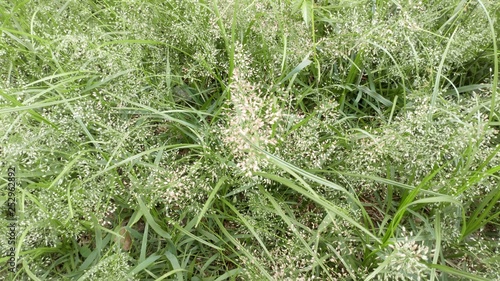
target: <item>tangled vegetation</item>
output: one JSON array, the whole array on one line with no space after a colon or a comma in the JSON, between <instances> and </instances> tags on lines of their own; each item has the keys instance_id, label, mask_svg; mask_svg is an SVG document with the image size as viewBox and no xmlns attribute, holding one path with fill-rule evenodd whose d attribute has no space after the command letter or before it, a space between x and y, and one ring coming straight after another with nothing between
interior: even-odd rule
<instances>
[{"instance_id":1,"label":"tangled vegetation","mask_svg":"<svg viewBox=\"0 0 500 281\"><path fill-rule=\"evenodd\" d=\"M0 263L0 278L15 280L500 280L500 204L499 66L500 0L171 0L167 1L115 0L13 0L0 3L0 156L1 170ZM14 193L8 192L13 174L17 184ZM15 200L15 214L9 207Z\"/></svg>"}]
</instances>

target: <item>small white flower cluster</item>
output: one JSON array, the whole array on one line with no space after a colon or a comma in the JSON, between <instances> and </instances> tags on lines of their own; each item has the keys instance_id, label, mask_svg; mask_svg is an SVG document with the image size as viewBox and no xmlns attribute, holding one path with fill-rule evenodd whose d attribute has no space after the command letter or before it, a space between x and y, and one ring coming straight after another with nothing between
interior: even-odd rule
<instances>
[{"instance_id":1,"label":"small white flower cluster","mask_svg":"<svg viewBox=\"0 0 500 281\"><path fill-rule=\"evenodd\" d=\"M203 178L207 173L202 161L194 163L176 163L172 160L169 164L167 159L172 159L169 155L165 155L166 160L160 163L162 169L152 169L143 175L135 179L130 191L132 195L130 204L133 205L136 197L140 197L146 202L148 207L158 206L162 206L167 216L173 219L179 211L190 210L193 212L199 212L199 202L203 202L207 193L212 189L212 179Z\"/></svg>"},{"instance_id":2,"label":"small white flower cluster","mask_svg":"<svg viewBox=\"0 0 500 281\"><path fill-rule=\"evenodd\" d=\"M291 97L284 93L275 93L274 97L264 94L258 86L248 81L254 76L253 68L248 67L251 63L251 55L243 50L243 46L237 45L235 56L238 68L234 70L232 82L230 86L231 94L227 104L226 119L227 123L220 127L222 141L234 157L237 166L246 176L250 176L253 172L268 168L268 163L265 157L259 154L251 145L256 145L263 149L274 153L285 160L302 167L322 168L331 161L336 149L336 143L332 128L337 125L339 115L337 111L338 104L332 100L318 101L318 105L311 118L306 118L304 114L296 113L285 114L283 105L289 104Z\"/></svg>"},{"instance_id":3,"label":"small white flower cluster","mask_svg":"<svg viewBox=\"0 0 500 281\"><path fill-rule=\"evenodd\" d=\"M250 1L219 0L217 4L220 14L222 25L226 30L230 30L233 23L233 17L236 16L238 27L246 31L243 39L249 47L249 51L257 63L254 66L256 71L254 76L255 80L263 81L283 74L281 64L285 60L285 70L291 70L302 61L307 54L312 50L313 46L310 27L308 29L296 11L292 1L276 1L272 0ZM216 17L211 17L211 27L212 38L208 38L213 41L221 38L222 33L217 21L220 19ZM223 66L225 62L218 59L219 68ZM286 44L287 50L283 54L283 48Z\"/></svg>"},{"instance_id":4,"label":"small white flower cluster","mask_svg":"<svg viewBox=\"0 0 500 281\"><path fill-rule=\"evenodd\" d=\"M389 245L388 252L384 252L382 259L383 269L377 276L378 280L427 280L430 269L422 262L426 262L430 253L428 247L427 247L405 237L405 239L394 244Z\"/></svg>"},{"instance_id":5,"label":"small white flower cluster","mask_svg":"<svg viewBox=\"0 0 500 281\"><path fill-rule=\"evenodd\" d=\"M275 154L287 161L302 168L315 168L320 169L324 167L334 160L337 149L336 142L336 136L332 128L337 126L339 114L337 110L338 104L332 100L320 101L316 109L307 117L303 114L296 113L286 115L280 123L278 131L282 140L276 148Z\"/></svg>"},{"instance_id":6,"label":"small white flower cluster","mask_svg":"<svg viewBox=\"0 0 500 281\"><path fill-rule=\"evenodd\" d=\"M116 280L133 281L138 280L134 277L128 275L129 270L130 272L129 258L128 254L124 252L119 251L115 253L112 252L101 258L99 262L86 271L84 275L80 277L80 280Z\"/></svg>"},{"instance_id":7,"label":"small white flower cluster","mask_svg":"<svg viewBox=\"0 0 500 281\"><path fill-rule=\"evenodd\" d=\"M443 167L442 171L433 178L433 189L448 192L452 194L456 193L461 182L457 177L456 171L462 164L462 158L468 147L477 145L486 151L493 151L490 144L493 130L487 126L484 118L470 117L470 106L475 103L474 99L464 100L464 105L453 101L440 100L439 107L430 107L430 99L424 96L415 98L411 100L407 111L400 114L392 124L369 130L367 134L357 134L352 136L358 148L354 150L346 157L345 166L349 171L365 175L375 175L387 178L387 167L391 166L394 171L391 177L400 182L417 185L437 167ZM482 162L488 153L481 153L475 155L470 167L471 171ZM373 190L378 187L365 180L358 180L359 186L369 188Z\"/></svg>"},{"instance_id":8,"label":"small white flower cluster","mask_svg":"<svg viewBox=\"0 0 500 281\"><path fill-rule=\"evenodd\" d=\"M271 275L276 280L324 280L332 276L341 280L348 278L349 274L341 260L334 253L330 252L330 258L326 261L329 272L316 271L311 265L319 263L304 246L300 240L311 241L311 239L323 239L339 253L345 260L350 258L354 260L361 259L363 252L359 242L349 238L353 236L353 226L344 220L334 220L318 234L317 230L320 224L324 223L325 215L321 209L308 199L299 197L296 205L291 207L285 202L278 202L281 207L293 213L297 223L289 225L270 207L270 203L255 190L247 194L248 199L247 206L248 210L245 215L245 219L251 224L270 252L272 260L262 251L259 244L250 244L245 247L255 258ZM264 278L259 268L255 266L255 262L244 257L240 257L245 277L250 280L260 280ZM251 235L250 231L243 227L237 233ZM360 268L356 274L360 277L364 276L366 269ZM280 228L284 231L275 231ZM350 205L344 201L345 206Z\"/></svg>"},{"instance_id":9,"label":"small white flower cluster","mask_svg":"<svg viewBox=\"0 0 500 281\"><path fill-rule=\"evenodd\" d=\"M230 98L227 103L226 116L227 123L220 128L223 143L228 147L237 162L237 166L246 176L250 176L255 172L267 167L268 163L264 156L259 153L251 146L257 146L263 149L268 150L278 143L274 133L273 126L277 121L281 119L281 109L275 105L271 99L262 97L263 94L258 87L247 80L252 74L251 70L248 66L250 62L248 54L244 53L240 44L238 55L239 56L238 67L234 71L230 88L231 89Z\"/></svg>"},{"instance_id":10,"label":"small white flower cluster","mask_svg":"<svg viewBox=\"0 0 500 281\"><path fill-rule=\"evenodd\" d=\"M500 280L500 272L496 269L500 267L500 262L498 258L500 251L498 234L496 238L487 238L487 240L478 235L477 238L471 238L460 246L464 250L465 254L455 259L454 262L457 268L467 268L469 272L485 278L489 280ZM495 245L497 246L492 249L491 244Z\"/></svg>"},{"instance_id":11,"label":"small white flower cluster","mask_svg":"<svg viewBox=\"0 0 500 281\"><path fill-rule=\"evenodd\" d=\"M319 276L314 276L315 273L311 265L315 263L315 259L304 249L297 237L293 234L291 230L286 231L291 238L283 241L277 240L280 244L276 243L275 247L270 252L274 262L271 261L267 255L263 255L263 252L259 249L253 249L252 254L256 259L257 261L251 260L242 255L239 259L242 265L244 278L251 280L267 280L260 270L256 265L256 261L260 264L264 265L268 273L272 276L273 280L311 280L325 280ZM305 234L303 239L307 239Z\"/></svg>"},{"instance_id":12,"label":"small white flower cluster","mask_svg":"<svg viewBox=\"0 0 500 281\"><path fill-rule=\"evenodd\" d=\"M456 0L436 1L424 1L402 0L386 2L379 4L370 0L353 2L349 5L344 5L336 11L324 15L334 19L325 28L325 35L319 44L324 60L336 63L338 72L336 75L341 82L349 70L351 54L362 53L363 57L363 64L376 72L389 72L388 77L399 77L404 76L411 77L415 87L424 85L433 79L449 41L451 41L442 72L446 76L457 76L456 69L460 69L467 62L475 61L488 47L492 40L487 18L480 5L468 3L464 5L463 1ZM490 15L497 13L499 8L497 0L482 1ZM339 57L345 61L340 63Z\"/></svg>"}]
</instances>

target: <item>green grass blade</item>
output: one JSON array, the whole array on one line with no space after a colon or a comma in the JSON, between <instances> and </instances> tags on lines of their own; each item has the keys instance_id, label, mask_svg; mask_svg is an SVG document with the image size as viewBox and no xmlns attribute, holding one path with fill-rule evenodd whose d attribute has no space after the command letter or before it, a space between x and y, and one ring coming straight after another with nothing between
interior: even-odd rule
<instances>
[{"instance_id":1,"label":"green grass blade","mask_svg":"<svg viewBox=\"0 0 500 281\"><path fill-rule=\"evenodd\" d=\"M171 237L171 235L164 230L162 228L155 220L145 205L142 199L138 197L136 198L140 208L140 210L147 222L156 233L162 237L170 241Z\"/></svg>"},{"instance_id":2,"label":"green grass blade","mask_svg":"<svg viewBox=\"0 0 500 281\"><path fill-rule=\"evenodd\" d=\"M196 222L195 227L197 227L199 223L210 206L214 200L217 193L220 188L223 184L227 177L222 177L213 189L198 216L198 218Z\"/></svg>"},{"instance_id":3,"label":"green grass blade","mask_svg":"<svg viewBox=\"0 0 500 281\"><path fill-rule=\"evenodd\" d=\"M135 266L129 273L129 275L133 275L138 273L144 270L152 264L161 257L161 256L153 254L153 255L150 256L145 260Z\"/></svg>"},{"instance_id":4,"label":"green grass blade","mask_svg":"<svg viewBox=\"0 0 500 281\"><path fill-rule=\"evenodd\" d=\"M458 270L454 268L443 265L435 264L427 264L430 268L439 270L439 271L452 275L468 279L468 280L481 281L491 281L491 279L486 278L469 273L464 271Z\"/></svg>"},{"instance_id":5,"label":"green grass blade","mask_svg":"<svg viewBox=\"0 0 500 281\"><path fill-rule=\"evenodd\" d=\"M268 257L271 262L274 262L274 260L264 243L260 237L256 232L254 228L248 221L237 209L237 208L230 203L226 200L222 198L221 201L229 207L237 216L241 221L248 229L258 242L261 246L265 253Z\"/></svg>"},{"instance_id":6,"label":"green grass blade","mask_svg":"<svg viewBox=\"0 0 500 281\"><path fill-rule=\"evenodd\" d=\"M266 280L274 280L267 270L264 267L246 248L227 231L220 220L216 217L214 217L214 220L219 227L225 237L238 249L239 249L239 253L237 254L242 254L246 256L251 261L253 261L253 264L259 269L261 273L265 276Z\"/></svg>"},{"instance_id":7,"label":"green grass blade","mask_svg":"<svg viewBox=\"0 0 500 281\"><path fill-rule=\"evenodd\" d=\"M178 270L182 269L178 261L176 256L170 252L166 251L165 255L170 262L173 268L173 270L177 270L177 273L176 273L178 281L183 281L183 276L181 272Z\"/></svg>"}]
</instances>

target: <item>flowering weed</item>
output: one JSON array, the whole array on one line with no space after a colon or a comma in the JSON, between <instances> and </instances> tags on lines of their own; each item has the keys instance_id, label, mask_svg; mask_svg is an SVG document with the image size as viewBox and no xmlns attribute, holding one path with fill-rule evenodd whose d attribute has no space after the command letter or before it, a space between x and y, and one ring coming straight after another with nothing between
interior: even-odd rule
<instances>
[{"instance_id":1,"label":"flowering weed","mask_svg":"<svg viewBox=\"0 0 500 281\"><path fill-rule=\"evenodd\" d=\"M11 216L0 216L0 260L10 266L0 269L0 276L8 280L324 280L498 280L500 142L498 92L498 43L500 2L489 0L386 1L296 0L74 1L4 1L0 5L0 157L2 214L15 212L15 238ZM14 193L6 188L13 178L6 173L11 166L16 168Z\"/></svg>"}]
</instances>

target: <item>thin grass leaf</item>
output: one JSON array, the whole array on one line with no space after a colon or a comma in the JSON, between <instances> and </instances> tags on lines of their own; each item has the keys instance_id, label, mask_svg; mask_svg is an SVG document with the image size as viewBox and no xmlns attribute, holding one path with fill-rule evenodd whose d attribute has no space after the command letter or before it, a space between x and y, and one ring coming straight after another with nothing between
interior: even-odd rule
<instances>
[{"instance_id":1,"label":"thin grass leaf","mask_svg":"<svg viewBox=\"0 0 500 281\"><path fill-rule=\"evenodd\" d=\"M487 195L482 198L481 202L470 216L466 223L463 226L462 231L461 238L464 239L472 233L476 231L500 215L500 212L495 213L491 214L492 209L497 205L500 199L500 187L497 187L489 192Z\"/></svg>"},{"instance_id":2,"label":"thin grass leaf","mask_svg":"<svg viewBox=\"0 0 500 281\"><path fill-rule=\"evenodd\" d=\"M435 244L433 256L433 261L432 259L433 264L437 264L440 256L442 254L441 251L442 232L441 231L441 216L438 212L435 216L434 231L435 241L436 239ZM430 280L434 281L437 276L436 275L436 269L432 267L431 271Z\"/></svg>"},{"instance_id":3,"label":"thin grass leaf","mask_svg":"<svg viewBox=\"0 0 500 281\"><path fill-rule=\"evenodd\" d=\"M153 254L130 270L129 275L130 276L132 276L146 269L147 268L157 260L162 257L159 255Z\"/></svg>"},{"instance_id":4,"label":"thin grass leaf","mask_svg":"<svg viewBox=\"0 0 500 281\"><path fill-rule=\"evenodd\" d=\"M388 266L391 261L391 257L387 259L386 259L378 265L376 269L371 272L364 280L364 281L368 281L373 279L374 278L380 273Z\"/></svg>"},{"instance_id":5,"label":"thin grass leaf","mask_svg":"<svg viewBox=\"0 0 500 281\"><path fill-rule=\"evenodd\" d=\"M28 109L27 112L36 120L40 122L43 122L49 125L54 128L57 128L57 126L51 122L44 118L37 112L32 109ZM4 92L1 88L0 91L0 96L9 101L14 105L17 107L23 107L24 105L16 99L13 97Z\"/></svg>"},{"instance_id":6,"label":"thin grass leaf","mask_svg":"<svg viewBox=\"0 0 500 281\"><path fill-rule=\"evenodd\" d=\"M305 68L313 62L308 59L311 54L311 52L304 57L301 63L300 63L282 79L277 83L280 84L281 84L296 75Z\"/></svg>"},{"instance_id":7,"label":"thin grass leaf","mask_svg":"<svg viewBox=\"0 0 500 281\"><path fill-rule=\"evenodd\" d=\"M393 105L393 103L389 100L385 98L381 95L367 87L362 85L354 85L356 88L374 99L378 102L379 102L388 107L394 106Z\"/></svg>"},{"instance_id":8,"label":"thin grass leaf","mask_svg":"<svg viewBox=\"0 0 500 281\"><path fill-rule=\"evenodd\" d=\"M10 113L15 112L19 112L27 110L28 111L32 109L37 109L41 108L48 107L55 105L66 103L77 100L82 99L87 96L82 96L78 97L51 102L41 103L37 103L27 106L20 106L5 108L0 109L0 114Z\"/></svg>"},{"instance_id":9,"label":"thin grass leaf","mask_svg":"<svg viewBox=\"0 0 500 281\"><path fill-rule=\"evenodd\" d=\"M300 175L312 181L324 186L332 188L332 189L342 191L351 201L361 211L366 222L373 228L373 223L370 217L367 213L363 205L355 195L348 191L344 188L336 184L317 176L284 161L279 158L268 152L263 150L257 146L253 144L251 144L256 150L265 155L268 160L269 161L292 175L306 188L308 192L308 196L312 196L323 203L327 201L320 198L312 188L298 175ZM379 240L373 234L363 227L362 228L363 231L376 240ZM352 223L358 226L362 226L355 222L351 219L347 219Z\"/></svg>"},{"instance_id":10,"label":"thin grass leaf","mask_svg":"<svg viewBox=\"0 0 500 281\"><path fill-rule=\"evenodd\" d=\"M182 269L175 255L168 251L165 254L165 255L170 262L173 268L173 270L179 270ZM179 271L177 271L176 276L177 274L177 280L179 281L183 281L183 276L181 272Z\"/></svg>"},{"instance_id":11,"label":"thin grass leaf","mask_svg":"<svg viewBox=\"0 0 500 281\"><path fill-rule=\"evenodd\" d=\"M47 188L47 189L51 189L53 187L57 184L59 184L59 182L72 168L77 162L84 155L85 151L82 151L82 154L80 154L75 157L69 162L64 166L64 168L52 182Z\"/></svg>"},{"instance_id":12,"label":"thin grass leaf","mask_svg":"<svg viewBox=\"0 0 500 281\"><path fill-rule=\"evenodd\" d=\"M360 51L355 54L355 55L354 59L349 59L350 65L349 71L345 80L344 79L344 84L347 85L356 85L355 81L357 76L362 72L362 67L363 53L364 52ZM343 111L346 103L346 98L348 91L351 91L351 89L345 87L340 98L339 105L340 103L340 110Z\"/></svg>"},{"instance_id":13,"label":"thin grass leaf","mask_svg":"<svg viewBox=\"0 0 500 281\"><path fill-rule=\"evenodd\" d=\"M440 88L440 81L445 60L449 51L452 41L453 43L453 38L455 34L458 29L458 25L448 40L448 42L441 58L440 65L439 63L438 69L434 83L433 91L431 97L430 105L431 109L435 107L437 97L440 91L439 86ZM431 110L429 112L429 120L433 119L432 118L433 111Z\"/></svg>"},{"instance_id":14,"label":"thin grass leaf","mask_svg":"<svg viewBox=\"0 0 500 281\"><path fill-rule=\"evenodd\" d=\"M136 197L138 203L142 214L145 217L146 221L152 228L157 234L169 241L171 240L171 235L161 228L149 212L149 211L140 197Z\"/></svg>"},{"instance_id":15,"label":"thin grass leaf","mask_svg":"<svg viewBox=\"0 0 500 281\"><path fill-rule=\"evenodd\" d=\"M476 90L487 89L491 89L492 85L490 84L474 84L470 85L464 86L459 87L449 90L444 93L445 95L449 95L455 93L457 94L467 92L472 92Z\"/></svg>"},{"instance_id":16,"label":"thin grass leaf","mask_svg":"<svg viewBox=\"0 0 500 281\"><path fill-rule=\"evenodd\" d=\"M156 281L160 281L165 279L170 276L174 274L177 274L182 272L186 272L186 270L184 269L175 269L173 270L168 272L156 279L154 280Z\"/></svg>"},{"instance_id":17,"label":"thin grass leaf","mask_svg":"<svg viewBox=\"0 0 500 281\"><path fill-rule=\"evenodd\" d=\"M95 241L95 248L80 266L78 269L79 272L83 272L91 267L91 265L96 264L98 263L101 257L101 253L106 245L108 244L111 238L111 235L107 235L103 240L102 238L101 227L98 223L94 215L93 217L96 221L94 222L95 236L94 235Z\"/></svg>"},{"instance_id":18,"label":"thin grass leaf","mask_svg":"<svg viewBox=\"0 0 500 281\"><path fill-rule=\"evenodd\" d=\"M493 122L494 120L497 91L498 91L498 83L500 74L499 65L497 41L498 39L496 34L494 22L484 4L481 0L477 0L481 7L484 11L487 18L490 30L493 47L493 60L494 66L493 77L491 101L491 107L489 115L489 122ZM497 121L499 116L496 116Z\"/></svg>"},{"instance_id":19,"label":"thin grass leaf","mask_svg":"<svg viewBox=\"0 0 500 281\"><path fill-rule=\"evenodd\" d=\"M335 257L340 260L342 264L346 270L349 274L352 279L353 280L357 280L357 278L352 268L352 264L345 261L345 260L339 252L333 247L329 244L326 245L329 250L334 253Z\"/></svg>"},{"instance_id":20,"label":"thin grass leaf","mask_svg":"<svg viewBox=\"0 0 500 281\"><path fill-rule=\"evenodd\" d=\"M436 269L442 272L452 275L468 279L468 280L483 281L491 281L491 279L486 278L473 274L453 268L448 266L436 264L427 264L427 266L433 269Z\"/></svg>"},{"instance_id":21,"label":"thin grass leaf","mask_svg":"<svg viewBox=\"0 0 500 281\"><path fill-rule=\"evenodd\" d=\"M148 242L149 230L149 224L145 224L141 245L140 255L139 258L138 262L140 263L144 261L146 257L147 246Z\"/></svg>"},{"instance_id":22,"label":"thin grass leaf","mask_svg":"<svg viewBox=\"0 0 500 281\"><path fill-rule=\"evenodd\" d=\"M439 171L443 169L443 167L439 167L431 173L425 177L419 185L415 188L405 197L401 203L382 240L384 245L387 245L388 241L394 234L395 230L400 223L408 207L415 203L415 198L421 189L422 189L437 175ZM447 197L441 197L440 201L441 200L449 201L450 199ZM423 203L427 202L426 199L421 199ZM435 201L437 199L431 199L431 201Z\"/></svg>"},{"instance_id":23,"label":"thin grass leaf","mask_svg":"<svg viewBox=\"0 0 500 281\"><path fill-rule=\"evenodd\" d=\"M256 232L254 228L236 208L226 200L225 199L221 199L221 201L225 204L236 214L239 219L248 229L261 246L264 251L264 252L268 257L271 262L274 262L274 259L268 250L266 246L260 237Z\"/></svg>"},{"instance_id":24,"label":"thin grass leaf","mask_svg":"<svg viewBox=\"0 0 500 281\"><path fill-rule=\"evenodd\" d=\"M220 281L229 279L231 277L237 277L240 272L241 274L242 269L238 268L236 268L228 271L220 276L216 279L213 281Z\"/></svg>"},{"instance_id":25,"label":"thin grass leaf","mask_svg":"<svg viewBox=\"0 0 500 281\"><path fill-rule=\"evenodd\" d=\"M85 182L89 182L102 175L110 171L127 163L134 162L134 161L139 159L144 156L152 154L153 152L166 150L164 151L167 151L176 149L189 148L198 148L202 147L198 145L186 144L173 144L175 145L170 145L162 146L141 152L141 153L134 155L119 162L102 170L102 171L96 173L91 177L85 180Z\"/></svg>"},{"instance_id":26,"label":"thin grass leaf","mask_svg":"<svg viewBox=\"0 0 500 281\"><path fill-rule=\"evenodd\" d=\"M219 227L225 237L240 251L237 252L241 253L247 257L260 271L266 278L266 280L275 280L267 271L261 263L237 240L229 233L217 217L214 217L214 220Z\"/></svg>"},{"instance_id":27,"label":"thin grass leaf","mask_svg":"<svg viewBox=\"0 0 500 281\"><path fill-rule=\"evenodd\" d=\"M37 281L43 281L39 278L30 270L28 265L25 259L22 260L23 269L28 275L32 280Z\"/></svg>"},{"instance_id":28,"label":"thin grass leaf","mask_svg":"<svg viewBox=\"0 0 500 281\"><path fill-rule=\"evenodd\" d=\"M196 222L195 227L197 227L199 223L210 206L215 198L216 195L218 191L223 184L227 177L222 177L213 189L203 207L198 216L198 218Z\"/></svg>"},{"instance_id":29,"label":"thin grass leaf","mask_svg":"<svg viewBox=\"0 0 500 281\"><path fill-rule=\"evenodd\" d=\"M197 241L214 249L218 250L222 250L221 248L191 233L182 227L177 224L175 224L174 227L186 235Z\"/></svg>"},{"instance_id":30,"label":"thin grass leaf","mask_svg":"<svg viewBox=\"0 0 500 281\"><path fill-rule=\"evenodd\" d=\"M314 251L304 239L300 233L299 233L296 225L297 221L293 218L288 216L277 202L272 195L267 192L262 186L259 186L259 191L270 201L273 206L276 213L285 221L289 228L295 235L300 241L308 253L314 258L314 262L311 266L311 269L315 267L315 266L319 266L328 273L328 276L331 281L333 278L326 268L324 264Z\"/></svg>"},{"instance_id":31,"label":"thin grass leaf","mask_svg":"<svg viewBox=\"0 0 500 281\"><path fill-rule=\"evenodd\" d=\"M289 180L278 176L266 173L258 172L257 171L256 175L264 177L280 183L288 187L302 195L314 201L324 208L343 218L352 225L369 236L374 242L381 243L382 241L368 230L347 214L348 212L334 205L328 201L320 197L312 195L312 194L296 184Z\"/></svg>"}]
</instances>

